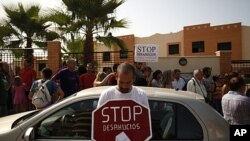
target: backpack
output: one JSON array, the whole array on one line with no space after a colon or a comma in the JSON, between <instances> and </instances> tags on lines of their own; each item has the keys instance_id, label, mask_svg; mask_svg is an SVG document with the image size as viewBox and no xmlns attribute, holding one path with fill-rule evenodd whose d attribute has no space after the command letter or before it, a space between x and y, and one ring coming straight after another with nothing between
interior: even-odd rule
<instances>
[{"instance_id":1,"label":"backpack","mask_svg":"<svg viewBox=\"0 0 250 141\"><path fill-rule=\"evenodd\" d=\"M41 79L38 83L38 87L36 89L34 94L32 98L32 103L37 109L44 108L50 104L51 102L51 96L46 85L49 81L48 79L46 82L42 83L42 81Z\"/></svg>"}]
</instances>

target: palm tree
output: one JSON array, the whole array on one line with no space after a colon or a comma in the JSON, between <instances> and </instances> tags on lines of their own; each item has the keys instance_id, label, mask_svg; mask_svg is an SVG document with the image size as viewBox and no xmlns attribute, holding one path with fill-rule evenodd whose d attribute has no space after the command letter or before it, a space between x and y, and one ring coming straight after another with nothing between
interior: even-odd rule
<instances>
[{"instance_id":1,"label":"palm tree","mask_svg":"<svg viewBox=\"0 0 250 141\"><path fill-rule=\"evenodd\" d=\"M126 47L123 41L117 38L112 36L113 35L109 32L113 29L120 28L125 28L127 23L124 19L117 20L114 13L116 8L123 4L125 0L62 0L66 7L68 12L64 12L55 10L54 15L51 20L52 20L60 26L60 29L71 35L71 39L74 40L74 35L76 35L83 38L84 43L84 47L83 56L84 56L83 63L85 65L90 62L93 62L94 58L93 54L94 50L94 36L97 41L103 42L106 46L110 46L115 44L122 48L122 49L126 48Z\"/></svg>"},{"instance_id":2,"label":"palm tree","mask_svg":"<svg viewBox=\"0 0 250 141\"><path fill-rule=\"evenodd\" d=\"M46 45L46 41L49 40L53 40L59 37L57 33L52 31L49 31L50 24L48 24L48 21L46 16L41 16L40 14L41 8L37 5L32 5L28 7L25 9L23 5L19 2L17 8L3 6L8 18L5 22L3 26L1 26L0 30L5 30L4 34L2 34L1 38L3 43L5 43L5 47L12 48L21 48L25 47L24 56L24 58L33 61L33 51L32 47L34 43L36 45L39 47L45 47Z\"/></svg>"}]
</instances>

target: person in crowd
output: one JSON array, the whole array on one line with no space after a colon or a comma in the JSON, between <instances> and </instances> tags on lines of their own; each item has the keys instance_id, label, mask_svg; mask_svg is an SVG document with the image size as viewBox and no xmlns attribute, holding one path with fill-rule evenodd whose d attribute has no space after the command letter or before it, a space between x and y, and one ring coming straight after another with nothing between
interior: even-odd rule
<instances>
[{"instance_id":1,"label":"person in crowd","mask_svg":"<svg viewBox=\"0 0 250 141\"><path fill-rule=\"evenodd\" d=\"M228 122L231 125L250 125L250 109L249 111L250 103L250 98L246 96L245 95L245 87L246 89L245 83L246 85L244 78L243 78L240 76L235 76L237 77L233 77L230 79L228 84L230 91L222 97L222 108L224 117Z\"/></svg>"},{"instance_id":2,"label":"person in crowd","mask_svg":"<svg viewBox=\"0 0 250 141\"><path fill-rule=\"evenodd\" d=\"M85 66L83 65L81 65L79 66L77 71L79 76L81 76L83 74L87 73L87 70Z\"/></svg>"},{"instance_id":3,"label":"person in crowd","mask_svg":"<svg viewBox=\"0 0 250 141\"><path fill-rule=\"evenodd\" d=\"M240 75L238 72L230 72L229 74L225 74L224 86L223 84L222 89L222 95L223 95L229 92L229 89L230 91L228 84L229 86L228 82L229 84L229 80L233 77L236 77Z\"/></svg>"},{"instance_id":4,"label":"person in crowd","mask_svg":"<svg viewBox=\"0 0 250 141\"><path fill-rule=\"evenodd\" d=\"M103 67L103 71L106 75L110 75L108 74L112 73L112 71L111 67Z\"/></svg>"},{"instance_id":5,"label":"person in crowd","mask_svg":"<svg viewBox=\"0 0 250 141\"><path fill-rule=\"evenodd\" d=\"M64 93L64 97L67 97L75 93L79 90L79 77L76 70L76 61L72 58L67 61L67 68L65 68L60 71L52 77L52 80L56 81L60 83L60 86Z\"/></svg>"},{"instance_id":6,"label":"person in crowd","mask_svg":"<svg viewBox=\"0 0 250 141\"><path fill-rule=\"evenodd\" d=\"M134 65L136 73L136 78L134 82L134 85L137 86L147 86L148 85L146 80L143 75L141 70L143 65L143 63L139 62L134 62Z\"/></svg>"},{"instance_id":7,"label":"person in crowd","mask_svg":"<svg viewBox=\"0 0 250 141\"><path fill-rule=\"evenodd\" d=\"M162 87L162 71L160 70L155 70L157 71L153 72L153 78L150 84L151 87Z\"/></svg>"},{"instance_id":8,"label":"person in crowd","mask_svg":"<svg viewBox=\"0 0 250 141\"><path fill-rule=\"evenodd\" d=\"M21 70L20 66L15 66L15 76L20 76L20 72Z\"/></svg>"},{"instance_id":9,"label":"person in crowd","mask_svg":"<svg viewBox=\"0 0 250 141\"><path fill-rule=\"evenodd\" d=\"M108 75L112 73L106 74L110 71L107 72L107 68L109 67L103 67L103 68L102 72L98 72L94 81L93 84L94 87L101 86L107 86L108 84L108 80L109 76Z\"/></svg>"},{"instance_id":10,"label":"person in crowd","mask_svg":"<svg viewBox=\"0 0 250 141\"><path fill-rule=\"evenodd\" d=\"M185 78L183 78L180 76L181 72L179 69L175 69L174 72L174 80L172 81L172 85L173 89L178 90L186 90L186 88L185 88L187 84L186 83L184 79Z\"/></svg>"},{"instance_id":11,"label":"person in crowd","mask_svg":"<svg viewBox=\"0 0 250 141\"><path fill-rule=\"evenodd\" d=\"M222 109L221 102L222 98L222 94L221 90L222 92L223 80L224 78L221 76L213 76L213 78L215 85L215 90L212 96L213 102L212 100L212 105L214 108L215 109L221 114L222 114Z\"/></svg>"},{"instance_id":12,"label":"person in crowd","mask_svg":"<svg viewBox=\"0 0 250 141\"><path fill-rule=\"evenodd\" d=\"M0 117L6 116L8 113L7 102L8 96L8 92L9 86L7 78L4 72L4 62L0 62Z\"/></svg>"},{"instance_id":13,"label":"person in crowd","mask_svg":"<svg viewBox=\"0 0 250 141\"><path fill-rule=\"evenodd\" d=\"M93 84L94 87L101 86L107 86L108 84L108 75L105 74L107 73L102 72L98 72L94 81Z\"/></svg>"},{"instance_id":14,"label":"person in crowd","mask_svg":"<svg viewBox=\"0 0 250 141\"><path fill-rule=\"evenodd\" d=\"M150 83L152 79L152 75L150 74L152 74L152 70L151 67L147 66L146 66L142 68L142 72L145 79L147 83L147 86L150 86Z\"/></svg>"},{"instance_id":15,"label":"person in crowd","mask_svg":"<svg viewBox=\"0 0 250 141\"><path fill-rule=\"evenodd\" d=\"M96 78L96 74L94 72L94 68L93 64L89 63L88 63L86 67L87 71L86 73L81 75L80 78L80 89L85 89L93 87L93 83Z\"/></svg>"},{"instance_id":16,"label":"person in crowd","mask_svg":"<svg viewBox=\"0 0 250 141\"><path fill-rule=\"evenodd\" d=\"M7 62L3 62L3 72L6 78L8 83L6 84L8 84L7 87L8 91L8 95L7 104L8 114L12 114L10 113L14 112L13 102L13 98L11 90L11 87L13 83L14 79L14 73L11 68L10 68L8 63Z\"/></svg>"},{"instance_id":17,"label":"person in crowd","mask_svg":"<svg viewBox=\"0 0 250 141\"><path fill-rule=\"evenodd\" d=\"M37 74L35 70L33 69L33 65L31 60L26 60L28 59L24 60L24 66L20 71L20 76L23 82L24 83L25 83L27 87L27 91L25 92L27 100L27 107L26 105L27 109L25 110L32 110L33 108L33 106L31 102L28 98L28 95L33 82L36 80L36 76Z\"/></svg>"},{"instance_id":18,"label":"person in crowd","mask_svg":"<svg viewBox=\"0 0 250 141\"><path fill-rule=\"evenodd\" d=\"M67 68L67 61L63 61L63 62L56 71L56 73L57 73L66 68Z\"/></svg>"},{"instance_id":19,"label":"person in crowd","mask_svg":"<svg viewBox=\"0 0 250 141\"><path fill-rule=\"evenodd\" d=\"M29 95L29 98L31 101L34 94L35 93L37 88L38 88L40 83L45 83L46 81L46 86L52 98L52 100L50 104L56 103L57 102L64 98L64 93L62 89L57 85L57 83L51 80L52 74L52 70L49 68L45 68L41 70L42 74L42 79L34 81L31 88ZM47 106L49 106L48 104Z\"/></svg>"},{"instance_id":20,"label":"person in crowd","mask_svg":"<svg viewBox=\"0 0 250 141\"><path fill-rule=\"evenodd\" d=\"M205 67L202 69L203 73L203 83L206 89L207 93L208 103L211 104L212 104L212 96L215 90L215 84L213 78L211 74L212 68L208 67Z\"/></svg>"},{"instance_id":21,"label":"person in crowd","mask_svg":"<svg viewBox=\"0 0 250 141\"><path fill-rule=\"evenodd\" d=\"M37 74L35 70L34 71L33 66L30 60L24 60L24 69L23 67L20 71L20 76L23 82L27 85L28 89L30 89L32 85L33 81L37 80L36 79L36 76ZM27 92L26 94L28 94Z\"/></svg>"},{"instance_id":22,"label":"person in crowd","mask_svg":"<svg viewBox=\"0 0 250 141\"><path fill-rule=\"evenodd\" d=\"M163 88L167 88L172 89L173 88L172 83L173 79L174 81L174 72L171 70L167 70L163 72L162 77L162 86Z\"/></svg>"},{"instance_id":23,"label":"person in crowd","mask_svg":"<svg viewBox=\"0 0 250 141\"><path fill-rule=\"evenodd\" d=\"M119 63L114 63L116 64L113 64L112 70L113 68L113 73L110 74L108 78L108 85L117 85L116 75L118 66L119 66Z\"/></svg>"},{"instance_id":24,"label":"person in crowd","mask_svg":"<svg viewBox=\"0 0 250 141\"><path fill-rule=\"evenodd\" d=\"M17 76L15 76L14 81L14 83L12 87L12 93L14 96L13 100L13 104L15 108L15 113L17 113L24 112L27 108L26 109L27 103L27 99L25 93L27 91L27 87L25 83L22 82L21 77Z\"/></svg>"},{"instance_id":25,"label":"person in crowd","mask_svg":"<svg viewBox=\"0 0 250 141\"><path fill-rule=\"evenodd\" d=\"M193 92L199 94L203 97L204 97L205 101L208 102L207 96L207 92L205 87L202 81L203 79L203 74L201 70L202 69L197 69L193 71L193 76L188 82L187 87L187 91Z\"/></svg>"},{"instance_id":26,"label":"person in crowd","mask_svg":"<svg viewBox=\"0 0 250 141\"><path fill-rule=\"evenodd\" d=\"M117 77L117 85L115 86L113 86L103 91L100 96L97 107L99 107L107 101L111 99L132 99L143 105L147 107L149 107L148 99L147 96L143 90L135 86L133 86L133 81L134 81L136 76L135 72L135 68L131 65L127 63L123 63L118 66L116 77Z\"/></svg>"}]
</instances>

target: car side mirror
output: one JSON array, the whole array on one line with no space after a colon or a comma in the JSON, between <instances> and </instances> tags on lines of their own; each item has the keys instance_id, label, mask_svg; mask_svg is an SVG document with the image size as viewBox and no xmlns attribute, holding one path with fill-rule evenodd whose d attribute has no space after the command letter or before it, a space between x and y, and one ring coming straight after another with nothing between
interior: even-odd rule
<instances>
[{"instance_id":1,"label":"car side mirror","mask_svg":"<svg viewBox=\"0 0 250 141\"><path fill-rule=\"evenodd\" d=\"M33 141L34 139L34 129L35 128L31 127L27 129L24 135L24 141Z\"/></svg>"}]
</instances>

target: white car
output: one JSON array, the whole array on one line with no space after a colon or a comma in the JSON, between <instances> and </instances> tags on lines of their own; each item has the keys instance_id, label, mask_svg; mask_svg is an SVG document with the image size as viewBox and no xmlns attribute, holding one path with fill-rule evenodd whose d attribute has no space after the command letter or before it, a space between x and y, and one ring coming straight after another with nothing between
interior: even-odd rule
<instances>
[{"instance_id":1,"label":"white car","mask_svg":"<svg viewBox=\"0 0 250 141\"><path fill-rule=\"evenodd\" d=\"M38 110L12 115L0 118L0 141L60 141L64 140L71 141L78 141L91 140L91 130L92 112L96 107L101 92L108 87L97 87L83 90L65 99L60 102L40 111ZM213 108L205 103L203 98L199 95L194 93L183 91L177 91L163 88L141 87L147 94L149 101L151 115L152 131L152 141L161 140L181 140L204 141L228 141L230 136L229 133L229 125L220 114L216 112ZM169 126L165 126L167 122Z\"/></svg>"}]
</instances>

